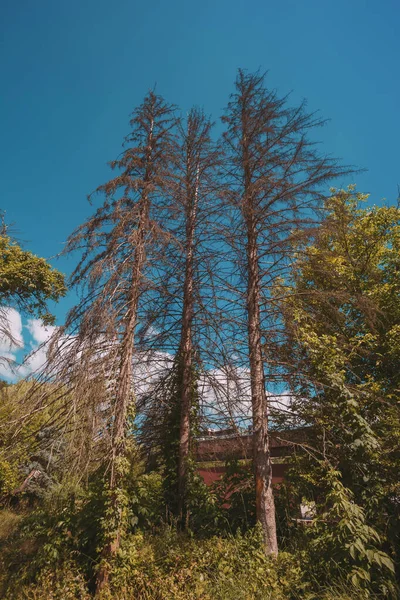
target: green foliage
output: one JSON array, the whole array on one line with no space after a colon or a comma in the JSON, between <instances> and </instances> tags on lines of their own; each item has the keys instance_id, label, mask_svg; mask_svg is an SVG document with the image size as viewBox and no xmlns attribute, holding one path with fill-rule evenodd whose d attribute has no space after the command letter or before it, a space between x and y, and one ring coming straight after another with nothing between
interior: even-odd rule
<instances>
[{"instance_id":1,"label":"green foliage","mask_svg":"<svg viewBox=\"0 0 400 600\"><path fill-rule=\"evenodd\" d=\"M289 340L283 358L292 360L291 386L296 395L294 406L300 423L310 426L305 445L292 458L291 469L275 494L281 553L276 561L265 555L261 533L255 523L253 477L250 465L234 460L227 462L225 476L210 489L199 476L193 454L189 458L185 505L185 535L177 511L181 371L177 366L154 405L156 419L147 422L152 438L147 447L157 451L154 460L145 461L136 443L134 413L128 415L129 433L123 455L114 465L118 472L118 485L109 491L101 439L96 441L95 459L73 477L69 476L68 433L63 436L48 425L69 396L62 394L26 421L23 417L30 409L21 399L29 397L29 383L0 388L0 421L10 426L0 428L0 497L8 499L32 468L40 468L43 479L20 496L34 499L33 503L19 502L17 515L8 508L0 512L0 596L5 598L68 599L91 597L96 575L103 559L100 549L121 535L121 548L110 566L110 599L201 600L335 600L395 599L397 593L394 570L399 561L399 484L400 434L398 405L400 342L400 210L393 207L358 209L363 197L352 190L335 192L326 204L327 216L311 247L299 249L292 287L282 282L275 291L281 303ZM317 518L307 527L297 521L300 502L317 504ZM198 395L194 371L192 406L192 438L197 433Z\"/></svg>"},{"instance_id":2,"label":"green foliage","mask_svg":"<svg viewBox=\"0 0 400 600\"><path fill-rule=\"evenodd\" d=\"M31 479L24 490L24 495L32 500L39 498L58 476L62 470L60 462L65 460L65 451L66 439L61 437L55 428L51 426L52 417L68 397L57 391L51 384L47 384L46 393L42 386L42 392L47 394L49 400L48 405L39 410L33 410L30 403L31 393L34 388L34 382L22 381L14 385L8 385L0 389L0 456L0 504L16 489L20 486L33 470L37 471L38 476Z\"/></svg>"},{"instance_id":3,"label":"green foliage","mask_svg":"<svg viewBox=\"0 0 400 600\"><path fill-rule=\"evenodd\" d=\"M23 311L39 317L47 324L52 323L54 319L47 311L47 302L51 300L56 301L66 294L66 288L63 275L58 271L50 267L46 260L24 250L7 235L1 234L0 239L0 299L3 306L14 306Z\"/></svg>"},{"instance_id":4,"label":"green foliage","mask_svg":"<svg viewBox=\"0 0 400 600\"><path fill-rule=\"evenodd\" d=\"M203 478L196 472L196 464L192 458L189 471L187 494L187 520L186 524L188 533L202 537L212 535L219 531L219 524L221 520L221 515L218 498L210 487L205 484Z\"/></svg>"},{"instance_id":5,"label":"green foliage","mask_svg":"<svg viewBox=\"0 0 400 600\"><path fill-rule=\"evenodd\" d=\"M363 521L339 488L330 499L329 522L321 516L321 522L306 531L311 540L310 553L298 549L295 553L281 552L277 559L265 556L262 533L258 527L235 535L217 535L202 539L180 532L173 526L163 526L151 532L145 519L134 524L134 533L126 533L117 557L112 566L111 589L101 597L116 600L291 600L364 600L368 598L389 598L389 590L382 590L375 595L364 581L345 581L346 574L359 577L368 554L373 548L374 532L363 532ZM100 475L89 495L72 483L58 486L48 494L41 508L21 518L9 512L5 515L4 535L0 543L0 597L11 598L53 599L91 598L96 567L96 532L98 528L98 515L102 513ZM356 544L359 535L367 551L366 555L357 555L352 573L348 568L345 547L350 541ZM143 475L140 497L151 504L152 488L162 489ZM333 533L338 516L341 533L341 546ZM371 557L381 568L385 568L384 556ZM342 525L349 520L353 525L352 529ZM3 516L0 512L0 531Z\"/></svg>"},{"instance_id":6,"label":"green foliage","mask_svg":"<svg viewBox=\"0 0 400 600\"><path fill-rule=\"evenodd\" d=\"M19 515L12 511L7 509L0 510L0 543L8 538L12 535L21 519L21 515Z\"/></svg>"},{"instance_id":7,"label":"green foliage","mask_svg":"<svg viewBox=\"0 0 400 600\"><path fill-rule=\"evenodd\" d=\"M171 518L180 520L181 524L188 525L187 520L193 516L198 505L197 496L201 483L195 473L196 466L193 458L194 444L194 439L198 432L198 391L197 387L198 369L194 366L192 370L192 382L190 428L190 450L186 466L185 499L183 511L185 515L179 515L179 461L182 379L182 362L180 356L177 356L173 368L168 375L152 393L150 401L154 407L145 420L141 425L142 435L146 440L155 458L155 463L162 471L163 475L162 479L166 512Z\"/></svg>"},{"instance_id":8,"label":"green foliage","mask_svg":"<svg viewBox=\"0 0 400 600\"><path fill-rule=\"evenodd\" d=\"M14 461L12 462L5 459L0 458L0 492L1 496L5 495L15 489L19 480L19 472L18 465Z\"/></svg>"},{"instance_id":9,"label":"green foliage","mask_svg":"<svg viewBox=\"0 0 400 600\"><path fill-rule=\"evenodd\" d=\"M129 502L131 509L131 517L130 522L132 527L136 527L144 529L154 529L161 523L165 507L163 494L162 477L160 473L154 471L149 473L143 473L136 478L135 484L129 495Z\"/></svg>"},{"instance_id":10,"label":"green foliage","mask_svg":"<svg viewBox=\"0 0 400 600\"><path fill-rule=\"evenodd\" d=\"M214 484L213 491L218 509L218 530L221 532L225 531L232 532L240 531L243 533L255 526L255 507L254 476L252 471L251 464L233 458L226 461L225 466L226 469L221 479Z\"/></svg>"},{"instance_id":11,"label":"green foliage","mask_svg":"<svg viewBox=\"0 0 400 600\"><path fill-rule=\"evenodd\" d=\"M19 426L18 437L15 436L15 423L18 423L23 410L20 404L22 398L29 388L29 384L21 383L4 387L0 390L0 423L4 424L8 422L8 427L0 427L0 500L15 489L23 481L25 474L25 468L29 462L29 457L34 450L35 442L34 435L40 428L41 416L37 416L30 422Z\"/></svg>"},{"instance_id":12,"label":"green foliage","mask_svg":"<svg viewBox=\"0 0 400 600\"><path fill-rule=\"evenodd\" d=\"M181 390L182 370L179 359L177 360L169 377L166 392L164 396L164 405L161 425L160 430L160 456L163 467L163 487L165 503L168 511L174 516L178 518L179 492L179 482L178 478L179 458L180 422L181 414Z\"/></svg>"},{"instance_id":13,"label":"green foliage","mask_svg":"<svg viewBox=\"0 0 400 600\"><path fill-rule=\"evenodd\" d=\"M54 598L62 598L61 592L63 589L69 599L77 597L67 593L68 589L72 590L78 581L83 582L83 574L78 575L79 568L72 568L73 557L77 555L80 544L78 529L79 521L75 495L78 488L68 486L64 481L64 485L55 487L43 498L41 507L17 518L17 527L10 528L7 535L0 540L1 569L3 576L0 581L0 592L7 598L20 597L12 594L21 591L21 598L25 597L22 593L23 588L28 590L32 587L48 589L54 584ZM65 582L66 587L62 588L63 572L68 575L69 581ZM82 559L80 567L84 566L86 561ZM72 571L76 571L72 577ZM1 514L0 519L5 517Z\"/></svg>"},{"instance_id":14,"label":"green foliage","mask_svg":"<svg viewBox=\"0 0 400 600\"><path fill-rule=\"evenodd\" d=\"M296 397L293 407L301 424L312 425L307 442L309 452L297 461L297 469L303 473L303 484L308 473L308 488L320 501L336 491L317 480L321 464L330 463L334 470L340 471L346 492L360 509L365 520L379 533L380 542L375 542L398 564L400 555L399 533L396 524L399 520L400 414L398 408L400 383L398 366L400 355L398 332L400 327L400 208L394 206L365 209L359 207L366 198L351 186L348 190L334 191L326 203L326 218L317 232L312 245L298 249L298 256L293 268L293 284L280 284L274 289L284 314L287 343L280 356L291 366L290 385Z\"/></svg>"},{"instance_id":15,"label":"green foliage","mask_svg":"<svg viewBox=\"0 0 400 600\"><path fill-rule=\"evenodd\" d=\"M42 571L35 582L25 585L16 583L6 591L2 597L5 600L88 600L92 597L89 593L83 576L76 564L70 561L67 561L61 565L50 566Z\"/></svg>"},{"instance_id":16,"label":"green foliage","mask_svg":"<svg viewBox=\"0 0 400 600\"><path fill-rule=\"evenodd\" d=\"M328 491L325 498L324 506L320 506L319 513L312 527L308 531L311 542L308 547L310 562L310 567L320 583L337 580L341 577L346 577L354 587L363 591L368 599L374 592L380 593L382 597L397 597L397 590L394 577L394 564L390 557L380 549L382 541L378 532L367 523L364 510L354 502L353 494L343 486L338 472L328 470L325 479L326 486Z\"/></svg>"},{"instance_id":17,"label":"green foliage","mask_svg":"<svg viewBox=\"0 0 400 600\"><path fill-rule=\"evenodd\" d=\"M300 564L291 556L283 554L276 560L267 557L263 549L261 532L257 529L250 531L244 536L238 535L226 538L214 537L207 540L197 541L170 528L166 528L161 534L153 537L145 537L139 533L127 539L124 543L114 571L112 597L129 600L131 598L169 600L191 600L266 599L282 600L289 598L292 591L299 590L303 587Z\"/></svg>"}]
</instances>

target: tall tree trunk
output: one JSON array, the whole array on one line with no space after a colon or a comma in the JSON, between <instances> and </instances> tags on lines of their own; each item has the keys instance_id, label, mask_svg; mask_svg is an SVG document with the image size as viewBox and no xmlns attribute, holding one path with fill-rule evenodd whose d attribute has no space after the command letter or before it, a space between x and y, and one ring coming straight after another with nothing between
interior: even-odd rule
<instances>
[{"instance_id":1,"label":"tall tree trunk","mask_svg":"<svg viewBox=\"0 0 400 600\"><path fill-rule=\"evenodd\" d=\"M131 400L133 379L132 375L135 330L137 322L140 283L146 259L145 234L148 227L149 213L149 205L146 187L150 179L150 171L151 149L153 126L153 122L150 130L146 155L147 168L144 178L144 188L142 192L141 203L133 262L132 275L129 292L129 300L120 354L120 364L117 383L111 452L109 490L111 495L110 506L115 522L113 539L109 540L103 549L102 554L103 563L99 570L96 583L96 596L109 585L109 562L117 553L120 546L121 532L123 525L122 505L119 490L122 478L120 463L126 452L126 440L129 404Z\"/></svg>"},{"instance_id":2,"label":"tall tree trunk","mask_svg":"<svg viewBox=\"0 0 400 600\"><path fill-rule=\"evenodd\" d=\"M247 130L246 110L242 109L242 139L244 183L243 210L247 232L247 312L248 338L251 387L253 432L253 463L255 479L256 505L256 518L262 527L266 552L275 556L278 552L274 500L272 486L272 466L268 433L268 410L265 386L265 379L262 352L260 310L260 281L256 218L252 186Z\"/></svg>"},{"instance_id":3,"label":"tall tree trunk","mask_svg":"<svg viewBox=\"0 0 400 600\"><path fill-rule=\"evenodd\" d=\"M146 324L153 315L153 301L162 312L154 291L163 289L164 283L152 267L153 258L163 263L165 255L160 249L166 250L170 242L170 235L157 217L160 213L165 214L165 206L161 199L172 174L172 159L176 144L176 124L175 107L167 104L161 97L149 91L140 106L133 111L130 122L131 130L124 142L126 149L109 166L118 173L94 191L104 196L104 202L88 220L75 230L68 240L68 252L83 249L82 257L72 275L73 284L81 286L84 292L80 303L68 314L66 328L78 326L78 333L62 364L73 385L78 385L81 378L93 391L93 398L77 389L79 402L85 406L88 398L102 415L103 443L100 449L104 454L107 501L107 510L104 515L104 537L96 586L97 596L108 585L112 560L118 550L124 528L126 502L125 477L127 452L133 403L133 359L135 351L135 332L139 316L143 313ZM89 386L96 375L104 384L105 396L97 399L96 390ZM91 369L87 369L80 359L81 345L87 350ZM106 399L109 407L107 414L101 410ZM147 292L146 303L142 300Z\"/></svg>"},{"instance_id":4,"label":"tall tree trunk","mask_svg":"<svg viewBox=\"0 0 400 600\"><path fill-rule=\"evenodd\" d=\"M122 476L120 469L120 462L126 451L126 439L129 405L132 399L132 366L134 347L134 336L137 318L140 281L145 261L145 232L148 212L147 199L142 199L143 203L138 230L138 241L135 249L134 264L130 289L130 300L126 318L126 323L121 345L121 353L119 373L116 392L111 454L109 487L110 495L110 508L114 518L113 538L108 541L102 551L103 562L99 570L96 583L96 596L108 587L110 570L109 563L116 555L120 546L121 532L123 525L123 506L120 495L120 488Z\"/></svg>"},{"instance_id":5,"label":"tall tree trunk","mask_svg":"<svg viewBox=\"0 0 400 600\"><path fill-rule=\"evenodd\" d=\"M182 319L181 342L179 361L181 362L182 374L181 399L180 429L178 475L178 490L179 496L178 509L180 517L184 519L184 515L187 496L187 486L188 462L190 453L191 419L193 388L193 359L192 326L194 300L193 295L193 281L194 241L196 214L198 195L198 185L199 169L197 168L194 190L189 177L187 181L186 228L186 256ZM190 164L187 169L190 175Z\"/></svg>"},{"instance_id":6,"label":"tall tree trunk","mask_svg":"<svg viewBox=\"0 0 400 600\"><path fill-rule=\"evenodd\" d=\"M257 501L257 519L262 524L267 552L276 553L277 549L274 502L271 484L272 473L268 432L268 413L264 370L266 359L261 340L262 332L270 331L274 338L277 323L268 300L270 293L263 285L272 286L278 277L283 276L293 248L291 239L294 231L306 232L324 194L324 187L329 181L352 171L324 155L320 155L309 136L311 129L322 126L324 121L306 112L304 103L294 108L286 106L286 98L279 98L276 93L265 86L265 75L259 72L252 74L239 69L235 89L222 120L226 123L223 139L226 156L227 196L233 204L235 218L241 212L241 225L238 238L229 230L225 236L232 250L239 251L238 266L242 266L243 257L246 262L247 305L246 310L250 368L254 435L254 461ZM279 368L272 359L269 364L274 370ZM240 271L237 280L240 289Z\"/></svg>"},{"instance_id":7,"label":"tall tree trunk","mask_svg":"<svg viewBox=\"0 0 400 600\"><path fill-rule=\"evenodd\" d=\"M278 554L275 514L275 507L272 486L272 468L268 432L268 413L262 353L259 296L259 272L256 233L253 219L248 218L248 243L247 247L248 273L247 307L248 313L248 335L253 425L253 459L255 478L256 500L256 519L261 523L267 553Z\"/></svg>"}]
</instances>

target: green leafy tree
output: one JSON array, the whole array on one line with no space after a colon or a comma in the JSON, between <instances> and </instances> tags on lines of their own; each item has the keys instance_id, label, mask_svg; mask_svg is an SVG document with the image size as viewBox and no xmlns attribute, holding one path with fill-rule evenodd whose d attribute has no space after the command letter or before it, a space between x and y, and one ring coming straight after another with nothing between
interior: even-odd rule
<instances>
[{"instance_id":1,"label":"green leafy tree","mask_svg":"<svg viewBox=\"0 0 400 600\"><path fill-rule=\"evenodd\" d=\"M58 271L52 268L44 258L38 257L29 251L23 250L7 233L1 233L0 238L0 302L3 307L11 306L21 311L41 318L46 325L54 322L54 318L48 311L47 305L48 301L56 301L65 295L66 291L64 276Z\"/></svg>"},{"instance_id":2,"label":"green leafy tree","mask_svg":"<svg viewBox=\"0 0 400 600\"><path fill-rule=\"evenodd\" d=\"M312 426L308 442L313 448L303 461L303 472L308 474L306 479L320 500L332 491L312 478L312 468L319 469L321 464L329 465L341 473L343 484L349 491L354 502L362 509L365 520L386 538L386 549L395 558L399 551L399 541L396 524L399 518L399 484L398 480L400 421L398 406L399 397L400 319L400 209L396 206L360 208L360 203L367 199L352 186L346 190L334 191L326 203L326 217L310 246L298 249L297 259L293 267L293 285L277 285L275 291L283 311L288 344L280 356L287 366L289 379L295 398L292 408L301 422Z\"/></svg>"},{"instance_id":3,"label":"green leafy tree","mask_svg":"<svg viewBox=\"0 0 400 600\"><path fill-rule=\"evenodd\" d=\"M12 345L19 343L14 337L9 324L9 309L14 308L26 314L40 318L46 324L52 324L55 318L48 310L48 301L58 301L67 291L63 274L50 266L46 260L24 249L8 235L7 226L3 225L0 234L0 335L3 341ZM33 451L35 426L39 431L44 415L36 413L28 425L26 421L27 406L22 402L27 390L27 384L20 384L16 386L8 386L1 381L0 400L0 497L13 491L34 468L29 468L29 454ZM7 356L0 356L0 362L13 363ZM17 426L19 418L22 422ZM29 470L24 474L24 468Z\"/></svg>"}]
</instances>

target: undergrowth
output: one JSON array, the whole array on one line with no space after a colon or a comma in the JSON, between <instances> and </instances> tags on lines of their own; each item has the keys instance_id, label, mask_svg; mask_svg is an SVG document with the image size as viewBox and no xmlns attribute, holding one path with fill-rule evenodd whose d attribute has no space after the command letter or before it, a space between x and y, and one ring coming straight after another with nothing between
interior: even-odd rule
<instances>
[{"instance_id":1,"label":"undergrowth","mask_svg":"<svg viewBox=\"0 0 400 600\"><path fill-rule=\"evenodd\" d=\"M138 530L126 535L112 571L110 591L102 595L102 600L339 600L364 600L368 598L383 598L386 596L367 594L343 578L322 586L312 575L313 568L306 551L281 552L277 559L266 556L263 550L261 531L256 527L243 534L210 537L202 539L180 532L173 525L164 525L156 532ZM80 550L71 530L72 521L46 523L36 512L23 517L8 510L0 513L2 537L0 541L0 598L7 600L88 600L93 597L93 584L88 567L92 560Z\"/></svg>"}]
</instances>

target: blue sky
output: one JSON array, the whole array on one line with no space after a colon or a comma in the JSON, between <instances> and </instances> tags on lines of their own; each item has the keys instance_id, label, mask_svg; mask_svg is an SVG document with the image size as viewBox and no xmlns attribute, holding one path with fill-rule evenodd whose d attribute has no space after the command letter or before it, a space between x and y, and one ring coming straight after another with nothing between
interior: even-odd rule
<instances>
[{"instance_id":1,"label":"blue sky","mask_svg":"<svg viewBox=\"0 0 400 600\"><path fill-rule=\"evenodd\" d=\"M394 0L337 0L333 1L207 0L200 2L177 0L147 2L132 0L71 0L67 2L56 0L3 0L1 4L0 36L1 82L1 208L7 211L7 220L15 223L19 238L29 250L49 258L60 252L67 235L92 211L85 196L110 176L106 163L118 155L123 137L128 131L129 114L150 87L157 85L157 91L186 111L194 104L200 105L217 121L232 89L237 67L269 70L269 84L283 94L293 90L293 102L307 97L309 110L320 109L323 116L331 119L330 124L319 132L325 151L342 157L344 162L367 168L367 172L353 178L361 191L371 192L373 202L380 203L382 196L394 203L400 180L398 150L400 119L398 108L400 94L398 29L400 13L400 4ZM55 310L60 321L73 300L69 296ZM67 273L72 267L71 260L52 260L53 264Z\"/></svg>"}]
</instances>

